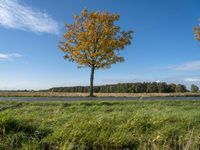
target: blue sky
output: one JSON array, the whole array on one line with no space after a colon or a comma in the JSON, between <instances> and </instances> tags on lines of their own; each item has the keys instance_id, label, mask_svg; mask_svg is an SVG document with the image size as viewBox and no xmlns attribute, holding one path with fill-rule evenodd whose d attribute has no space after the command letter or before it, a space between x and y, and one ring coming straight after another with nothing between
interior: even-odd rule
<instances>
[{"instance_id":1,"label":"blue sky","mask_svg":"<svg viewBox=\"0 0 200 150\"><path fill-rule=\"evenodd\" d=\"M95 84L105 84L123 82L152 81L162 81L180 83L188 85L194 83L200 85L200 43L194 40L193 27L198 25L198 18L200 18L200 0L125 0L121 1L107 0L59 0L55 1L43 0L38 1L34 0L0 0L0 66L1 70L0 77L0 89L41 89L56 86L89 85L89 80L90 70L85 68L83 69L77 69L76 64L67 61L63 59L63 54L58 48L59 40L62 40L62 36L65 31L64 27L64 23L73 23L73 14L79 14L84 7L91 11L107 11L120 14L120 20L116 23L126 30L134 30L134 37L131 45L126 48L122 53L125 59L124 63L113 65L111 69L96 71L95 78Z\"/></svg>"}]
</instances>

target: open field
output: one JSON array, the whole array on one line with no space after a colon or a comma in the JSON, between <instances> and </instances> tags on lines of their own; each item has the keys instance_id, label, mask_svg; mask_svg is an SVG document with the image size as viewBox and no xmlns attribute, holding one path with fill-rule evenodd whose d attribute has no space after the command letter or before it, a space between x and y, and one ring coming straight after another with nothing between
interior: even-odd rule
<instances>
[{"instance_id":1,"label":"open field","mask_svg":"<svg viewBox=\"0 0 200 150\"><path fill-rule=\"evenodd\" d=\"M0 101L0 149L4 150L19 149L42 149L51 150L64 149L68 150L73 149L127 149L179 149L200 149L200 101L177 101L100 101L90 102L86 101L70 102L27 102L5 101Z\"/></svg>"},{"instance_id":2,"label":"open field","mask_svg":"<svg viewBox=\"0 0 200 150\"><path fill-rule=\"evenodd\" d=\"M182 97L200 97L200 93L196 93L186 92L184 93L93 93L98 97ZM77 93L59 92L5 92L1 91L0 93L0 97L84 97L88 96L88 93Z\"/></svg>"},{"instance_id":3,"label":"open field","mask_svg":"<svg viewBox=\"0 0 200 150\"><path fill-rule=\"evenodd\" d=\"M173 97L175 96L169 97L170 96L166 97L161 96L153 97L84 97L81 96L77 97L0 97L0 101L17 101L26 102L41 101L39 102L46 101L63 101L67 102L72 101L94 101L92 102L97 101L131 101L136 100L134 101L143 100L161 101L168 101L176 99L178 101L185 101L196 100L200 101L200 97L196 96L190 97L192 96L189 96L185 97L181 96Z\"/></svg>"}]
</instances>

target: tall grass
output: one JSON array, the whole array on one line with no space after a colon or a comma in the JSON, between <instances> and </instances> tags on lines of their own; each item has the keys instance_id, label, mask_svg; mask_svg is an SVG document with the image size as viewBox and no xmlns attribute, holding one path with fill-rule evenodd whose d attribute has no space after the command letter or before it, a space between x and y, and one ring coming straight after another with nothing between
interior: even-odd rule
<instances>
[{"instance_id":1,"label":"tall grass","mask_svg":"<svg viewBox=\"0 0 200 150\"><path fill-rule=\"evenodd\" d=\"M4 150L15 149L50 149L55 150L60 149L64 150L77 149L95 149L99 150L120 149L151 149L155 150L160 149L200 149L200 101L100 101L90 102L86 101L76 102L19 102L10 102L0 101L0 108L6 108L0 110L0 149Z\"/></svg>"}]
</instances>

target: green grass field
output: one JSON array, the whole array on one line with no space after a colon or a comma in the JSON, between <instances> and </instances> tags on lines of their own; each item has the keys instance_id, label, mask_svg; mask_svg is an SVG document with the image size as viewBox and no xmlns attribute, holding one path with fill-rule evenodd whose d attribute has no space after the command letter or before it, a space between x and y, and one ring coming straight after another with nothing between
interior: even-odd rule
<instances>
[{"instance_id":1,"label":"green grass field","mask_svg":"<svg viewBox=\"0 0 200 150\"><path fill-rule=\"evenodd\" d=\"M27 150L38 149L55 150L59 149L63 150L78 149L95 149L93 150L122 149L126 150L133 149L175 149L200 149L200 101L94 101L64 102L22 102L0 101L0 150L27 149Z\"/></svg>"}]
</instances>

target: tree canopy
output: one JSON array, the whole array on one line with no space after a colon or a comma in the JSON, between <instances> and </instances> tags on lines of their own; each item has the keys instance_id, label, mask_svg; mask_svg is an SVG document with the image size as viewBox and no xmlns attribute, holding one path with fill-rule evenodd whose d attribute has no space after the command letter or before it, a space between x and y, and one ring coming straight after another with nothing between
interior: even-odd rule
<instances>
[{"instance_id":1,"label":"tree canopy","mask_svg":"<svg viewBox=\"0 0 200 150\"><path fill-rule=\"evenodd\" d=\"M67 33L64 34L65 42L61 42L60 48L66 53L64 57L70 61L75 61L78 65L80 67L86 66L90 67L94 66L95 69L104 68L110 67L112 63L121 62L125 59L118 54L119 50L121 50L127 45L131 43L131 35L132 31L120 31L120 27L114 24L115 21L119 20L119 14L111 14L107 12L93 12L89 13L85 8L80 15L74 15L74 24L66 24Z\"/></svg>"}]
</instances>

